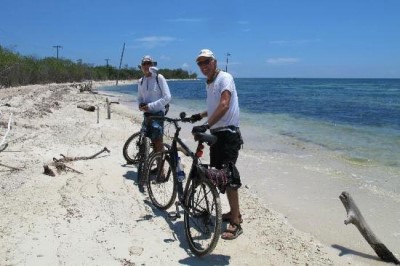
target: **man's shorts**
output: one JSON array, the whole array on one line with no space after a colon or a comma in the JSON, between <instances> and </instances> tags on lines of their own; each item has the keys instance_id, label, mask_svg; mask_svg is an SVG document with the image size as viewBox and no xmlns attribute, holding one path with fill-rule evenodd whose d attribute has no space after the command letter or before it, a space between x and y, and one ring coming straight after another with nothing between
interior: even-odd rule
<instances>
[{"instance_id":1,"label":"man's shorts","mask_svg":"<svg viewBox=\"0 0 400 266\"><path fill-rule=\"evenodd\" d=\"M231 161L234 165L236 163L242 143L240 132L236 132L234 133L230 131L226 130L227 131L221 131L213 133L218 138L217 142L210 147L210 166L214 167L218 169L222 169L223 165L228 166ZM235 179L235 185L240 187L241 184L240 177Z\"/></svg>"},{"instance_id":2,"label":"man's shorts","mask_svg":"<svg viewBox=\"0 0 400 266\"><path fill-rule=\"evenodd\" d=\"M159 139L163 137L164 129L164 121L156 119L152 119L147 116L164 116L164 112L160 111L161 112L153 113L145 113L142 125L142 129L146 129L146 136L150 138L153 141Z\"/></svg>"}]
</instances>

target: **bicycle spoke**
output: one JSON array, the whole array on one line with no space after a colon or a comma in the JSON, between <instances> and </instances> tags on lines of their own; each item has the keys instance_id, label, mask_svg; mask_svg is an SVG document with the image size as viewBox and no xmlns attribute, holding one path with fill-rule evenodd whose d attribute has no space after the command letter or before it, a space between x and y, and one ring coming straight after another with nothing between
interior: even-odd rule
<instances>
[{"instance_id":1,"label":"bicycle spoke","mask_svg":"<svg viewBox=\"0 0 400 266\"><path fill-rule=\"evenodd\" d=\"M149 169L148 173L150 178L152 174L150 169L157 169L156 174L147 182L149 196L152 202L157 208L162 209L167 209L172 206L176 198L177 190L175 181L174 176L175 172L171 167L169 159L168 161L169 156L167 156L163 153L155 153L149 160Z\"/></svg>"},{"instance_id":2,"label":"bicycle spoke","mask_svg":"<svg viewBox=\"0 0 400 266\"><path fill-rule=\"evenodd\" d=\"M210 180L202 179L196 188L192 186L190 190L189 198L187 198L185 202L189 212L185 212L185 229L190 248L198 256L202 256L211 252L215 247L219 239L221 223L221 209L219 196L215 187L208 181Z\"/></svg>"}]
</instances>

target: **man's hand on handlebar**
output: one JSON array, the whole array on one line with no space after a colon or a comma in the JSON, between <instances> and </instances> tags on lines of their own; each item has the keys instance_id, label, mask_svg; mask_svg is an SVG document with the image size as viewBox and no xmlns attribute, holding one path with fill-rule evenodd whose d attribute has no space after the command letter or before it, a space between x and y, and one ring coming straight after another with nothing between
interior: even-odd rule
<instances>
[{"instance_id":1,"label":"man's hand on handlebar","mask_svg":"<svg viewBox=\"0 0 400 266\"><path fill-rule=\"evenodd\" d=\"M209 129L209 125L207 124L203 124L205 125L195 126L192 128L192 134L199 133L203 133L205 132Z\"/></svg>"},{"instance_id":2,"label":"man's hand on handlebar","mask_svg":"<svg viewBox=\"0 0 400 266\"><path fill-rule=\"evenodd\" d=\"M190 122L192 123L202 120L202 117L200 113L196 113L198 114L193 114L190 118Z\"/></svg>"},{"instance_id":3,"label":"man's hand on handlebar","mask_svg":"<svg viewBox=\"0 0 400 266\"><path fill-rule=\"evenodd\" d=\"M148 111L148 105L145 103L140 103L139 108L140 111L146 111L144 112Z\"/></svg>"}]
</instances>

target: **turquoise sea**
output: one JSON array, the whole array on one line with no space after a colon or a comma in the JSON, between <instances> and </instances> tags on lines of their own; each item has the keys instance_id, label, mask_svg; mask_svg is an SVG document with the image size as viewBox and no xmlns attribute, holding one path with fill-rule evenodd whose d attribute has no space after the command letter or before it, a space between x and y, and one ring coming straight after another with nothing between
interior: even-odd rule
<instances>
[{"instance_id":1,"label":"turquoise sea","mask_svg":"<svg viewBox=\"0 0 400 266\"><path fill-rule=\"evenodd\" d=\"M241 127L245 143L239 159L239 166L246 178L267 205L285 214L296 227L313 234L327 243L336 244L363 249L364 240L357 240L358 232L349 242L341 243L336 238L335 230L340 230L346 213L337 196L344 190L349 191L360 204L366 217L373 223L377 223L375 229L379 233L387 236L386 242L388 246L393 245L400 246L400 79L299 79L235 78L241 113ZM204 110L205 105L205 89L204 80L168 81L173 98L171 115L177 115L179 110L190 114ZM100 89L117 95L122 101L136 109L137 105L136 101L137 85L130 85L106 87ZM326 220L319 226L309 220L321 219L321 215ZM288 177L284 174L298 172L298 175ZM382 222L381 218L388 215L392 217Z\"/></svg>"},{"instance_id":2,"label":"turquoise sea","mask_svg":"<svg viewBox=\"0 0 400 266\"><path fill-rule=\"evenodd\" d=\"M329 150L338 151L348 160L368 164L379 164L389 167L400 168L400 79L252 79L238 78L236 82L242 115L241 124L251 125L270 132L322 146ZM188 114L203 109L205 97L203 79L194 81L170 81L169 85L173 98L172 103L177 105L186 106ZM130 95L136 95L137 85L128 86L106 87L102 89Z\"/></svg>"}]
</instances>

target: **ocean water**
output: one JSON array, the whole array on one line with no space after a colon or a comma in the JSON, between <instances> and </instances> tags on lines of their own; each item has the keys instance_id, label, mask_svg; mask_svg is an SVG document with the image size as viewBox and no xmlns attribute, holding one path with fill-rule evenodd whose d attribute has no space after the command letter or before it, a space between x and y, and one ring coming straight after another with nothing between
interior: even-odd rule
<instances>
[{"instance_id":1,"label":"ocean water","mask_svg":"<svg viewBox=\"0 0 400 266\"><path fill-rule=\"evenodd\" d=\"M247 125L263 129L271 133L287 136L301 141L323 146L328 150L341 151L348 160L399 168L400 164L400 79L255 79L237 78L236 83L240 104L242 125ZM203 80L188 81L169 81L173 104L187 107L187 112L191 113L204 109L205 93ZM127 86L105 87L102 89L135 96L137 92L137 85L125 85ZM136 101L134 96L131 101Z\"/></svg>"},{"instance_id":2,"label":"ocean water","mask_svg":"<svg viewBox=\"0 0 400 266\"><path fill-rule=\"evenodd\" d=\"M361 205L364 216L374 225L373 227L388 247L400 247L400 79L289 79L237 78L235 81L238 93L241 113L241 128L245 143L239 159L239 170L243 171L246 182L255 187L260 197L270 206L285 214L295 226L318 237L328 244L336 244L370 254L370 249L354 230L346 233L349 237L343 243L337 239L337 231L342 230L345 211L337 197L344 190L349 191ZM171 108L191 114L204 110L206 97L204 80L168 81L173 99ZM103 87L101 90L117 95L122 101L136 109L137 105L136 101L137 85ZM170 116L178 114L172 110ZM391 218L382 220L382 216Z\"/></svg>"}]
</instances>

